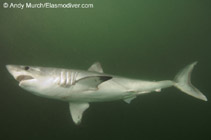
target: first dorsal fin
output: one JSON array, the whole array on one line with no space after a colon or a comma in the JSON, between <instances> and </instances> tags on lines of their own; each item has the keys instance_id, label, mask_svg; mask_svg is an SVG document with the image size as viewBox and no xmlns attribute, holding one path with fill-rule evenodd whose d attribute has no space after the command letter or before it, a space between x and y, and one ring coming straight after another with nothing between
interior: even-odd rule
<instances>
[{"instance_id":1,"label":"first dorsal fin","mask_svg":"<svg viewBox=\"0 0 211 140\"><path fill-rule=\"evenodd\" d=\"M88 70L89 71L98 72L99 73L103 73L103 70L100 63L98 62L94 62L96 63L92 64Z\"/></svg>"}]
</instances>

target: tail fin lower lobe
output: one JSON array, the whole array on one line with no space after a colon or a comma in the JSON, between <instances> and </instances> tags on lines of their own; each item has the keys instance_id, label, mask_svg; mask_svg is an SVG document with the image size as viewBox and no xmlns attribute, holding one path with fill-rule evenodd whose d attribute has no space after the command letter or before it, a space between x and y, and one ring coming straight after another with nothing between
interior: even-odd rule
<instances>
[{"instance_id":1,"label":"tail fin lower lobe","mask_svg":"<svg viewBox=\"0 0 211 140\"><path fill-rule=\"evenodd\" d=\"M201 93L197 88L192 85L190 80L191 78L191 73L194 67L197 63L198 62L193 62L193 63L187 66L179 72L176 76L174 81L176 82L174 86L181 90L183 92L189 95L202 100L207 101L207 100L206 96Z\"/></svg>"}]
</instances>

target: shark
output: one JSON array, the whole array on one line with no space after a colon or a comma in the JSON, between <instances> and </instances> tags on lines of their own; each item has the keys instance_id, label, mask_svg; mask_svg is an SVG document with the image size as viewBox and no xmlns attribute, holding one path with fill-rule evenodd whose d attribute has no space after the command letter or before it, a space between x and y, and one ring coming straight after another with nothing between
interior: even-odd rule
<instances>
[{"instance_id":1,"label":"shark","mask_svg":"<svg viewBox=\"0 0 211 140\"><path fill-rule=\"evenodd\" d=\"M194 62L188 65L179 72L173 80L154 81L150 81L127 78L112 75L104 73L100 63L96 62L90 66L88 70L66 69L62 68L42 67L23 65L5 65L10 74L19 82L19 86L24 89L38 96L54 99L60 100L69 103L69 108L73 121L77 125L81 123L84 111L88 109L90 105L89 104L93 102L102 102L109 101L122 100L129 103L138 96L144 94L155 92L160 92L163 88L174 87L178 88L182 92L202 100L207 101L206 96L195 87L191 83L191 73L193 69L197 62Z\"/></svg>"}]
</instances>

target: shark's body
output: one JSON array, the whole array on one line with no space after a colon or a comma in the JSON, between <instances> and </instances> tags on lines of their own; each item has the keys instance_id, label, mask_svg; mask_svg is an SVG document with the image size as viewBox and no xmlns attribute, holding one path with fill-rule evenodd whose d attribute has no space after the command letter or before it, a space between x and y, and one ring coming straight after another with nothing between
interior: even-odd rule
<instances>
[{"instance_id":1,"label":"shark's body","mask_svg":"<svg viewBox=\"0 0 211 140\"><path fill-rule=\"evenodd\" d=\"M164 88L174 86L184 92L199 99L207 101L207 98L197 89L191 85L190 80L190 74L196 62L189 65L182 70L176 77L174 81L167 80L163 81L148 81L138 80L120 77L107 74L103 73L100 63L95 63L86 71L70 69L49 68L43 67L20 66L14 65L7 65L8 70L19 83L19 86L39 96L50 98L57 99L69 102L70 111L74 122L78 125L81 121L83 113L89 106L89 102L100 102L118 100L123 100L128 103L139 95L142 94L149 93L154 91L159 92Z\"/></svg>"}]
</instances>

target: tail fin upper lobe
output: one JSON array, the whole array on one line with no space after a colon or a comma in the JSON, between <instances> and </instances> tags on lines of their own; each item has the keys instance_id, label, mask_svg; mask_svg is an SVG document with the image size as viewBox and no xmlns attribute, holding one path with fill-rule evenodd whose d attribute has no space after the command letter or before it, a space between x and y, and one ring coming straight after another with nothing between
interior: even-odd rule
<instances>
[{"instance_id":1,"label":"tail fin upper lobe","mask_svg":"<svg viewBox=\"0 0 211 140\"><path fill-rule=\"evenodd\" d=\"M176 82L174 86L176 87L185 93L194 97L202 100L207 101L207 100L206 96L202 94L199 90L192 85L190 79L191 73L194 67L197 63L198 62L195 62L187 66L178 73L175 78L175 82Z\"/></svg>"}]
</instances>

